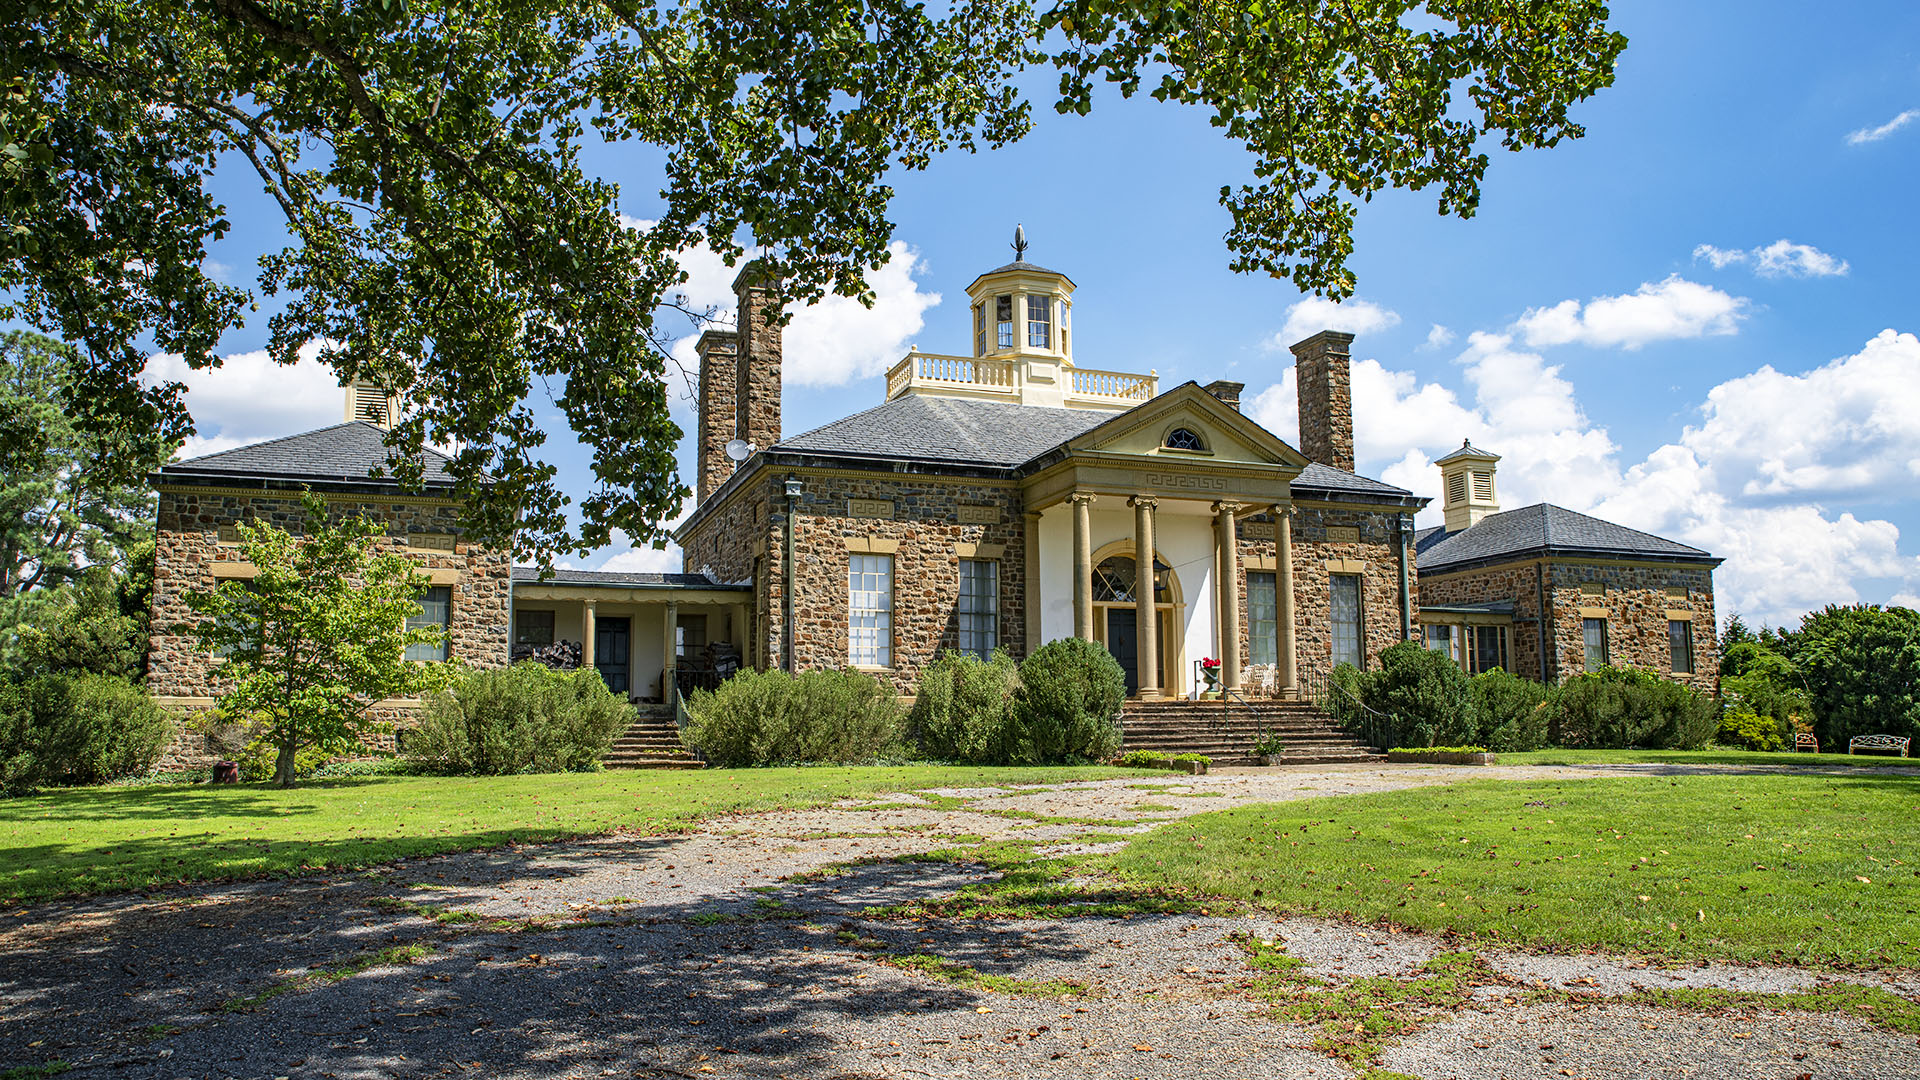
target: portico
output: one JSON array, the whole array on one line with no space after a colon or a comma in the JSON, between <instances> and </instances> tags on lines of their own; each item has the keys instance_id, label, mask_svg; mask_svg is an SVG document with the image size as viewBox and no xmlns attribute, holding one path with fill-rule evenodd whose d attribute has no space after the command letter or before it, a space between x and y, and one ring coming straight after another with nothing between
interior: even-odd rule
<instances>
[{"instance_id":1,"label":"portico","mask_svg":"<svg viewBox=\"0 0 1920 1080\"><path fill-rule=\"evenodd\" d=\"M699 574L630 574L561 570L543 582L533 568L514 568L512 643L517 654L561 642L579 643L581 667L598 669L610 688L636 702L669 702L666 688L706 676L708 646L719 641L733 645L737 656L746 656L752 591L746 585L721 583Z\"/></svg>"}]
</instances>

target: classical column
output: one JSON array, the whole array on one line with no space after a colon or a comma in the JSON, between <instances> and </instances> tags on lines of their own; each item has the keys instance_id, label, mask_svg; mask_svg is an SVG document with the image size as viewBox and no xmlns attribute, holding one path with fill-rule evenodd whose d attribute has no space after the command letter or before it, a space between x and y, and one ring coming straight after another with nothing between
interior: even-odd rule
<instances>
[{"instance_id":1,"label":"classical column","mask_svg":"<svg viewBox=\"0 0 1920 1080\"><path fill-rule=\"evenodd\" d=\"M595 666L596 601L584 601L583 606L582 668L591 669Z\"/></svg>"},{"instance_id":2,"label":"classical column","mask_svg":"<svg viewBox=\"0 0 1920 1080\"><path fill-rule=\"evenodd\" d=\"M669 600L664 608L663 664L662 683L662 702L668 702L672 700L670 691L674 684L677 663L676 648L676 631L679 611L678 602Z\"/></svg>"},{"instance_id":3,"label":"classical column","mask_svg":"<svg viewBox=\"0 0 1920 1080\"><path fill-rule=\"evenodd\" d=\"M1026 592L1022 600L1024 623L1023 643L1015 655L1022 658L1038 647L1043 639L1041 630L1043 609L1048 599L1040 590L1041 575L1040 536L1042 514L1038 511L1028 510L1024 515L1022 570L1026 584Z\"/></svg>"},{"instance_id":4,"label":"classical column","mask_svg":"<svg viewBox=\"0 0 1920 1080\"><path fill-rule=\"evenodd\" d=\"M1094 497L1091 493L1075 492L1070 497L1073 513L1074 569L1074 591L1073 596L1075 636L1088 640L1094 640L1090 522L1090 507Z\"/></svg>"},{"instance_id":5,"label":"classical column","mask_svg":"<svg viewBox=\"0 0 1920 1080\"><path fill-rule=\"evenodd\" d=\"M747 606L743 604L730 605L729 640L737 647L743 666L747 663L750 650Z\"/></svg>"},{"instance_id":6,"label":"classical column","mask_svg":"<svg viewBox=\"0 0 1920 1080\"><path fill-rule=\"evenodd\" d=\"M1216 516L1216 542L1218 546L1220 631L1217 638L1220 642L1223 690L1241 689L1239 623L1240 617L1239 562L1235 516L1239 506L1233 502L1222 501L1214 504Z\"/></svg>"},{"instance_id":7,"label":"classical column","mask_svg":"<svg viewBox=\"0 0 1920 1080\"><path fill-rule=\"evenodd\" d=\"M1135 510L1136 601L1137 605L1137 680L1139 697L1156 698L1160 696L1158 661L1159 647L1157 636L1157 608L1155 602L1155 527L1154 516L1157 500L1149 495L1136 495L1130 501Z\"/></svg>"},{"instance_id":8,"label":"classical column","mask_svg":"<svg viewBox=\"0 0 1920 1080\"><path fill-rule=\"evenodd\" d=\"M1298 696L1297 658L1295 640L1295 614L1291 536L1292 507L1276 505L1273 510L1276 526L1276 565L1277 687L1282 695Z\"/></svg>"}]
</instances>

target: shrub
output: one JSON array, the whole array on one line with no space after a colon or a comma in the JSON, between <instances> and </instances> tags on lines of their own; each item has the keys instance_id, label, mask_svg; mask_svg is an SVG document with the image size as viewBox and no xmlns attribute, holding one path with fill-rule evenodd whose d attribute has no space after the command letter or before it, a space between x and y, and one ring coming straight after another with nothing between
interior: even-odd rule
<instances>
[{"instance_id":1,"label":"shrub","mask_svg":"<svg viewBox=\"0 0 1920 1080\"><path fill-rule=\"evenodd\" d=\"M1801 629L1791 635L1790 655L1810 690L1815 729L1823 745L1845 745L1851 736L1870 733L1920 738L1920 613L1908 608L1858 605L1832 606L1804 617Z\"/></svg>"},{"instance_id":2,"label":"shrub","mask_svg":"<svg viewBox=\"0 0 1920 1080\"><path fill-rule=\"evenodd\" d=\"M1747 705L1737 705L1728 709L1722 714L1716 740L1723 744L1763 751L1776 751L1784 749L1792 732L1791 727L1772 717L1758 713Z\"/></svg>"},{"instance_id":3,"label":"shrub","mask_svg":"<svg viewBox=\"0 0 1920 1080\"><path fill-rule=\"evenodd\" d=\"M1020 684L1018 667L1007 652L997 649L987 661L968 654L950 651L941 654L923 675L910 723L923 752L930 758L976 764L993 764L1008 758L1014 721L1013 701Z\"/></svg>"},{"instance_id":4,"label":"shrub","mask_svg":"<svg viewBox=\"0 0 1920 1080\"><path fill-rule=\"evenodd\" d=\"M1547 687L1497 668L1473 677L1470 684L1479 730L1478 742L1497 752L1519 752L1539 749L1546 744L1549 715Z\"/></svg>"},{"instance_id":5,"label":"shrub","mask_svg":"<svg viewBox=\"0 0 1920 1080\"><path fill-rule=\"evenodd\" d=\"M1122 734L1118 719L1125 696L1125 672L1102 645L1080 638L1067 638L1050 642L1033 652L1019 667L1020 686L1014 698L1014 721L1005 764L1028 765L1107 761L1121 748Z\"/></svg>"},{"instance_id":6,"label":"shrub","mask_svg":"<svg viewBox=\"0 0 1920 1080\"><path fill-rule=\"evenodd\" d=\"M1470 681L1460 667L1445 655L1414 642L1401 642L1380 653L1381 669L1362 675L1361 686L1364 703L1392 718L1393 726L1388 745L1407 747L1431 746L1438 742L1464 743L1473 741L1479 733Z\"/></svg>"},{"instance_id":7,"label":"shrub","mask_svg":"<svg viewBox=\"0 0 1920 1080\"><path fill-rule=\"evenodd\" d=\"M893 691L868 674L855 671L805 671L794 675L778 669L765 671L743 670L711 690L697 691L687 703L688 721L681 734L684 745L703 754L711 765L730 767L793 763L861 763L894 753L903 739L904 717Z\"/></svg>"},{"instance_id":8,"label":"shrub","mask_svg":"<svg viewBox=\"0 0 1920 1080\"><path fill-rule=\"evenodd\" d=\"M1149 750L1132 750L1125 753L1119 758L1119 764L1126 767L1152 767L1157 763L1161 763L1171 760L1170 756L1162 752Z\"/></svg>"},{"instance_id":9,"label":"shrub","mask_svg":"<svg viewBox=\"0 0 1920 1080\"><path fill-rule=\"evenodd\" d=\"M401 750L420 771L453 775L497 775L518 773L580 771L596 768L616 736L634 721L630 707L593 671L562 672L534 663L520 663L504 669L462 671L447 690L436 692L425 700L419 725L402 733Z\"/></svg>"},{"instance_id":10,"label":"shrub","mask_svg":"<svg viewBox=\"0 0 1920 1080\"><path fill-rule=\"evenodd\" d=\"M1553 695L1552 709L1560 744L1568 747L1613 749L1636 748L1665 749L1696 749L1706 744L1718 730L1717 709L1712 701L1688 687L1637 669L1609 667L1568 679Z\"/></svg>"},{"instance_id":11,"label":"shrub","mask_svg":"<svg viewBox=\"0 0 1920 1080\"><path fill-rule=\"evenodd\" d=\"M49 785L97 784L150 772L172 740L177 722L140 688L124 680L104 675L45 674L0 683L0 790L18 792Z\"/></svg>"}]
</instances>

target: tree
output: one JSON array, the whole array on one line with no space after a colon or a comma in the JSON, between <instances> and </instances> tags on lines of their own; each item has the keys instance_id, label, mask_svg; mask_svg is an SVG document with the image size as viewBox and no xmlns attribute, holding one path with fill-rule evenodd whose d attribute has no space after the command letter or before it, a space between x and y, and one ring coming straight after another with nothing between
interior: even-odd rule
<instances>
[{"instance_id":1,"label":"tree","mask_svg":"<svg viewBox=\"0 0 1920 1080\"><path fill-rule=\"evenodd\" d=\"M627 0L225 0L86 0L29 5L0 26L0 318L18 318L81 343L86 361L75 421L86 431L152 430L174 439L192 430L177 385L142 386L138 377L152 348L179 353L192 369L218 366L217 345L262 295L287 298L269 322L269 353L283 363L314 341L332 369L391 386L408 412L389 437L395 475L417 480L424 443L460 445L450 468L474 534L534 555L603 544L617 527L639 544L657 539L687 490L675 474L663 322L685 277L675 253L705 242L732 260L757 247L781 300L796 306L831 292L871 299L864 274L887 261L891 168L925 169L941 151L1007 144L1031 126L1014 78L1032 64L1060 70L1059 112L1089 112L1098 82L1211 111L1214 124L1253 154L1252 182L1222 191L1235 270L1267 272L1337 297L1349 293L1354 207L1386 188L1440 188L1440 210L1469 217L1477 206L1490 136L1511 151L1582 135L1568 109L1609 83L1624 43L1599 0L1235 4L1194 0L1064 0L1039 11L1023 0L960 0L933 10L912 0L699 0L643 6ZM206 246L232 229L209 178L246 171L284 221L292 242L264 261L255 291L221 281L206 267ZM665 174L657 220L640 229L622 222L618 187L589 174L582 161L597 140L653 147ZM594 449L594 484L573 527L528 400L543 382L577 436Z\"/></svg>"},{"instance_id":2,"label":"tree","mask_svg":"<svg viewBox=\"0 0 1920 1080\"><path fill-rule=\"evenodd\" d=\"M145 474L168 459L177 445L148 430L114 428L100 433L76 425L77 390L83 379L78 351L69 346L33 333L17 331L0 335L0 602L75 580L93 566L118 567L151 533L152 496Z\"/></svg>"},{"instance_id":3,"label":"tree","mask_svg":"<svg viewBox=\"0 0 1920 1080\"><path fill-rule=\"evenodd\" d=\"M7 601L0 599L0 671L14 669L34 674L89 673L108 675L137 683L145 677L154 555L154 542L145 539L131 548L124 569L110 565L90 565L75 580Z\"/></svg>"},{"instance_id":4,"label":"tree","mask_svg":"<svg viewBox=\"0 0 1920 1080\"><path fill-rule=\"evenodd\" d=\"M406 622L423 611L416 599L430 586L426 575L400 553L375 553L374 542L385 530L361 514L330 519L325 500L309 492L303 499L307 520L304 538L266 523L240 521L241 553L258 571L250 581L225 581L209 592L190 591L185 600L201 621L177 631L194 633L201 646L224 656L215 676L226 685L218 697L222 717L262 724L264 738L276 751L275 782L282 787L293 785L298 753L305 748L336 754L353 748L382 727L367 712L380 699L421 694L445 684L446 665L405 659L407 645L441 643L445 633L438 628L408 627Z\"/></svg>"},{"instance_id":5,"label":"tree","mask_svg":"<svg viewBox=\"0 0 1920 1080\"><path fill-rule=\"evenodd\" d=\"M1920 737L1920 613L1908 608L1864 604L1847 606L1832 605L1803 617L1801 628L1790 635L1792 664L1804 678L1813 706L1815 731L1824 745L1844 745L1853 735L1880 734Z\"/></svg>"}]
</instances>

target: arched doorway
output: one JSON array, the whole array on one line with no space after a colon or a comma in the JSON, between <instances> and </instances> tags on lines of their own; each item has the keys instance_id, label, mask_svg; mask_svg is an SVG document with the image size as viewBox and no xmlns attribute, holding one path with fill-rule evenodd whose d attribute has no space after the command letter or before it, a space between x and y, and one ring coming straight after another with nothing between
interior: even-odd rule
<instances>
[{"instance_id":1,"label":"arched doorway","mask_svg":"<svg viewBox=\"0 0 1920 1080\"><path fill-rule=\"evenodd\" d=\"M1092 586L1096 640L1105 645L1125 671L1129 696L1138 692L1141 666L1138 600L1142 586L1138 563L1131 543L1114 544L1095 553ZM1178 578L1168 564L1157 555L1153 561L1154 606L1158 622L1156 634L1158 685L1169 697L1181 691L1177 685L1182 647L1178 610L1181 605Z\"/></svg>"}]
</instances>

